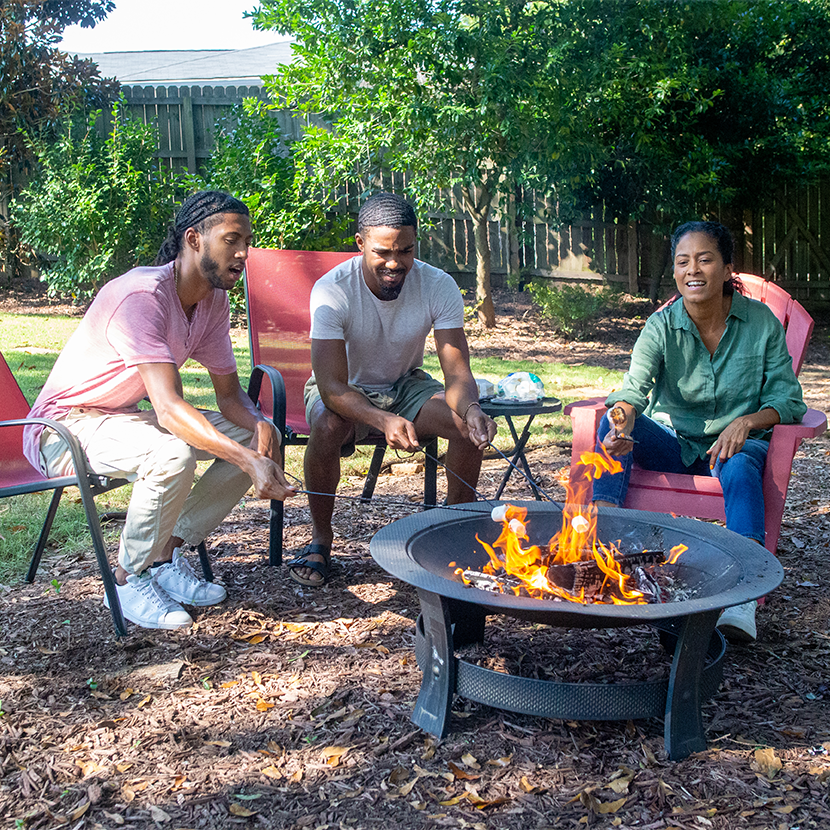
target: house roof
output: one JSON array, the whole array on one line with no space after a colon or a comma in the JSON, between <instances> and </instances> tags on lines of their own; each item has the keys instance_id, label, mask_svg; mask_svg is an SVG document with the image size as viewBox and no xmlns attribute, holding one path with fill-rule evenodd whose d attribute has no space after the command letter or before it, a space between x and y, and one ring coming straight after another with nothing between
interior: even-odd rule
<instances>
[{"instance_id":1,"label":"house roof","mask_svg":"<svg viewBox=\"0 0 830 830\"><path fill-rule=\"evenodd\" d=\"M238 50L173 50L88 53L75 53L78 57L91 59L97 64L102 77L115 77L124 85L169 85L234 86L262 86L261 76L275 73L278 66L292 60L291 41L281 41L273 44Z\"/></svg>"}]
</instances>

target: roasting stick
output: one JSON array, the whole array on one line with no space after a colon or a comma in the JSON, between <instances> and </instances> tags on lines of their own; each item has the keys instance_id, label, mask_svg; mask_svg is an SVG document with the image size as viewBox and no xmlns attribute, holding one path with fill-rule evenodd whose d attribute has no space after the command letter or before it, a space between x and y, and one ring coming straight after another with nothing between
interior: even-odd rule
<instances>
[{"instance_id":1,"label":"roasting stick","mask_svg":"<svg viewBox=\"0 0 830 830\"><path fill-rule=\"evenodd\" d=\"M564 505L550 497L523 469L511 461L509 457L490 442L487 444L500 455L512 468L518 472L540 493L550 502L564 510Z\"/></svg>"},{"instance_id":2,"label":"roasting stick","mask_svg":"<svg viewBox=\"0 0 830 830\"><path fill-rule=\"evenodd\" d=\"M480 513L483 511L468 508L458 505L433 505L420 502L405 501L383 497L377 500L377 504L405 507L413 509L420 508L430 509L439 507L443 509L455 510L459 512ZM326 496L334 498L365 503L362 496L351 496L334 493L328 493L298 489L297 494ZM286 470L284 470L284 475L288 476L298 483L302 489L303 481ZM482 497L482 500L495 507L494 503Z\"/></svg>"}]
</instances>

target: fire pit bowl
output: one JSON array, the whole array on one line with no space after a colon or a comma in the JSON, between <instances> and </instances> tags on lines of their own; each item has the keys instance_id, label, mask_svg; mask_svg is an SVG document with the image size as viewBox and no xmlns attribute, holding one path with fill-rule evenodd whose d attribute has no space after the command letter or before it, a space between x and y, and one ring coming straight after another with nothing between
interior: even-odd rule
<instances>
[{"instance_id":1,"label":"fire pit bowl","mask_svg":"<svg viewBox=\"0 0 830 830\"><path fill-rule=\"evenodd\" d=\"M622 550L669 549L681 543L688 547L673 566L665 566L687 589L682 600L646 605L587 604L494 593L465 585L449 565L478 569L490 559L475 535L492 544L501 530L491 519L489 505L471 504L462 510L436 509L394 521L377 533L370 544L371 555L387 572L417 588L422 611L417 624L416 656L425 675L412 720L431 734L447 735L453 694L510 711L555 718L609 720L664 716L665 744L671 758L680 758L706 747L699 704L716 691L721 679L725 642L714 626L721 609L767 595L782 582L783 570L779 562L762 546L715 525L651 512L605 508L598 510L597 538L603 541L620 541ZM674 657L668 681L612 684L563 683L504 675L462 660L454 654L454 648L483 640L486 616L501 614L558 627L599 628L651 625L660 630L661 642ZM534 502L516 503L526 508L530 543L544 546L560 527L563 513L557 504Z\"/></svg>"}]
</instances>

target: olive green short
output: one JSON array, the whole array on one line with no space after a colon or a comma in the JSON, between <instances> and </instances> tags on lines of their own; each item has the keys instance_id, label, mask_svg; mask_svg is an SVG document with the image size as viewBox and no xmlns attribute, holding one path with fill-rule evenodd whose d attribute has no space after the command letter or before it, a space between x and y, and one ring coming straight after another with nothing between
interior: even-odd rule
<instances>
[{"instance_id":1,"label":"olive green short","mask_svg":"<svg viewBox=\"0 0 830 830\"><path fill-rule=\"evenodd\" d=\"M382 392L369 391L355 385L350 385L353 389L363 395L370 403L378 408L401 416L412 422L426 402L435 395L444 391L443 385L421 369L414 369L394 383L391 388ZM312 410L321 397L313 375L305 384L304 395L306 419L310 425ZM373 432L372 428L365 424L355 423L355 441L360 442Z\"/></svg>"}]
</instances>

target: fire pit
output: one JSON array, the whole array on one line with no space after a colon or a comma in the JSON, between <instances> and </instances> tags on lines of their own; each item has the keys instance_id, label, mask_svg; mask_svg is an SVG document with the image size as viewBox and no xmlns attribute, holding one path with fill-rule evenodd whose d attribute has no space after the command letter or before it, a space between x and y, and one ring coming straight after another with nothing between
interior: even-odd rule
<instances>
[{"instance_id":1,"label":"fire pit","mask_svg":"<svg viewBox=\"0 0 830 830\"><path fill-rule=\"evenodd\" d=\"M500 533L486 505L472 504L461 510L436 509L395 521L377 533L370 544L371 555L388 572L417 588L421 606L416 635L416 656L424 676L412 721L435 736L447 735L453 694L512 712L563 719L612 720L665 716L665 747L672 760L706 748L700 704L715 692L721 680L725 642L714 626L721 609L764 596L780 584L784 573L778 561L762 546L715 525L644 511L600 509L597 520L597 538L618 540L634 549L667 551L679 544L689 547L670 567L675 580L685 586L681 600L650 604L590 604L487 591L465 585L457 569L482 570L489 556L477 538L491 544ZM505 675L457 658L455 648L483 640L487 615L502 614L553 626L588 628L625 627L647 624L659 629L661 642L673 656L669 678L665 681L614 684L564 683ZM562 508L552 503L525 502L529 533L540 545L556 533L562 522Z\"/></svg>"}]
</instances>

